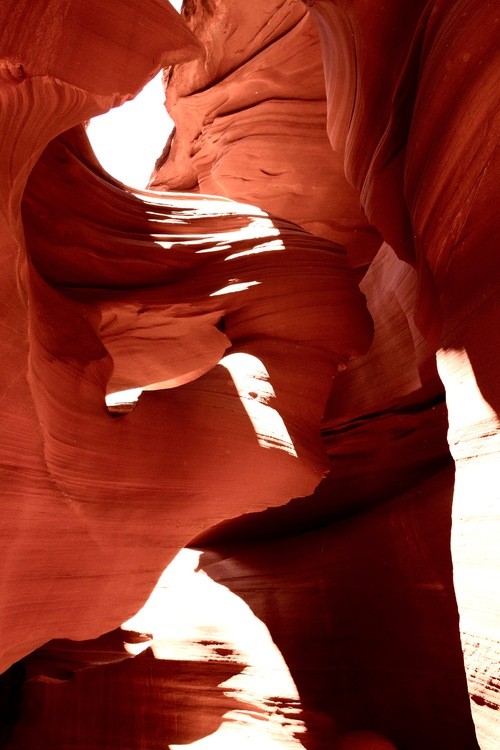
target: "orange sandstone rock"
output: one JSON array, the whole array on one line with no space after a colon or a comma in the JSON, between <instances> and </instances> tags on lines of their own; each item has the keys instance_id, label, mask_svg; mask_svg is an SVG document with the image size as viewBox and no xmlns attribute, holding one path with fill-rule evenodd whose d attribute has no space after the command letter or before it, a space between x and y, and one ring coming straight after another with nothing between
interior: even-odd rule
<instances>
[{"instance_id":1,"label":"orange sandstone rock","mask_svg":"<svg viewBox=\"0 0 500 750\"><path fill-rule=\"evenodd\" d=\"M297 0L287 0L271 8L267 2L227 4L218 0L207 3L186 3L182 15L205 48L204 58L176 66L167 78L167 109L177 126L151 184L154 188L209 192L254 204L271 213L293 221L315 234L346 245L352 264L364 270L380 244L380 236L368 223L360 207L359 195L346 180L340 155L329 147L326 129L326 106L324 77L318 35L305 7Z\"/></svg>"},{"instance_id":2,"label":"orange sandstone rock","mask_svg":"<svg viewBox=\"0 0 500 750\"><path fill-rule=\"evenodd\" d=\"M120 64L99 87L78 64L78 54L68 84L58 79L64 60L48 58L43 76L31 74L29 56L24 80L4 78L2 100L10 108L4 147L5 225L3 304L5 312L3 430L5 534L10 554L2 560L2 665L6 665L53 637L92 638L116 627L141 605L169 558L197 534L221 520L311 492L327 468L318 428L331 380L339 365L369 346L372 326L342 249L249 206L203 196L135 194L109 181L90 156L82 133L54 140L30 175L20 216L19 203L24 184L45 143L62 130L115 101L123 80ZM114 419L104 406L105 393L130 388L148 388L135 411L123 419ZM171 39L176 62L178 45L167 33L158 58L141 24L127 43L140 59L149 54L148 72L167 59ZM64 16L73 34L81 33L79 4ZM177 26L184 30L183 55L194 44L182 20L175 16ZM157 23L158 5L143 9L147 23ZM122 25L111 29L123 45Z\"/></svg>"},{"instance_id":3,"label":"orange sandstone rock","mask_svg":"<svg viewBox=\"0 0 500 750\"><path fill-rule=\"evenodd\" d=\"M10 749L61 746L88 748L195 743L200 749L227 746L322 749L344 743L436 750L451 748L497 750L498 558L498 353L498 268L496 258L497 101L496 8L474 0L412 3L319 0L266 3L185 2L182 18L157 2L98 5L55 0L49 3L3 3L0 89L3 137L0 159L2 282L1 467L2 481L1 639L4 666L38 648L9 678L14 696L25 668L27 680ZM192 191L187 195L130 191L100 170L79 123L133 95L161 65L169 66L167 99L176 125L151 186ZM104 395L123 389L145 389L137 402L122 403L123 418L106 411ZM189 573L164 566L192 539ZM374 322L373 345L370 320L341 246L345 245Z\"/></svg>"}]
</instances>

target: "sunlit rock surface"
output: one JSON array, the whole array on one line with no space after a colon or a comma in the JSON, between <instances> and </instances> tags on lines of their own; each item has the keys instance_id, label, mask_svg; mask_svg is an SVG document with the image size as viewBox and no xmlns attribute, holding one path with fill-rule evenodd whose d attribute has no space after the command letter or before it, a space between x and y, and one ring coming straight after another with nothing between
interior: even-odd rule
<instances>
[{"instance_id":1,"label":"sunlit rock surface","mask_svg":"<svg viewBox=\"0 0 500 750\"><path fill-rule=\"evenodd\" d=\"M499 83L498 16L492 4L475 2L387 3L376 14L366 3L316 1L310 7L322 40L329 107L328 131L333 148L344 154L345 175L360 192L365 213L400 257L415 262L418 276L416 313L420 331L437 340L439 372L445 388L449 417L449 445L456 464L451 545L462 642L473 715L481 748L493 748L498 744L499 668L498 634L500 629L498 535L499 423L498 352L490 344L499 328L497 243L500 229L494 189L498 174L498 110L495 92Z\"/></svg>"},{"instance_id":2,"label":"sunlit rock surface","mask_svg":"<svg viewBox=\"0 0 500 750\"><path fill-rule=\"evenodd\" d=\"M262 211L217 198L132 193L110 183L86 161L83 131L53 142L31 173L23 200L26 252L20 274L29 307L23 317L29 350L23 379L16 371L6 409L22 408L24 440L30 440L31 474L12 477L13 494L22 480L26 516L16 517L15 549L23 559L25 545L35 544L41 569L52 570L64 561L56 599L67 614L52 606L53 579L45 586L35 576L24 583L26 600L46 613L29 624L20 606L18 626L42 643L54 635L89 637L115 626L134 611L173 553L197 534L221 520L286 501L297 494L312 491L328 467L318 428L333 375L356 353L367 349L371 338L371 322L342 250ZM114 419L104 406L105 393L138 388L148 389L127 419ZM19 597L18 565L15 556L5 560L5 586ZM67 533L56 541L52 536L57 519L78 536L78 543ZM21 636L10 644L4 659L32 645ZM129 574L126 595L117 580ZM20 440L12 426L9 435L16 449ZM81 591L74 578L87 577ZM90 583L99 571L97 589ZM12 618L4 626L13 634Z\"/></svg>"},{"instance_id":3,"label":"sunlit rock surface","mask_svg":"<svg viewBox=\"0 0 500 750\"><path fill-rule=\"evenodd\" d=\"M2 742L12 750L139 748L362 750L496 750L499 742L498 377L498 222L496 206L498 111L497 15L493 4L470 0L406 4L332 0L257 2L188 1L181 17L160 3L87 4L57 0L2 5L1 149L2 351L1 431L2 537L0 626ZM151 184L156 191L134 192L101 171L80 123L133 95L162 65L169 66L167 102L176 126Z\"/></svg>"},{"instance_id":4,"label":"sunlit rock surface","mask_svg":"<svg viewBox=\"0 0 500 750\"><path fill-rule=\"evenodd\" d=\"M185 3L183 17L207 51L205 57L184 65L176 66L168 78L167 96L169 113L177 126L151 185L170 190L200 190L254 203L265 210L293 221L316 234L347 245L352 264L364 268L381 244L380 235L368 223L360 207L359 194L345 179L342 159L329 147L326 126L327 108L319 36L305 6L296 0L270 4L265 0L248 3L228 3L223 0Z\"/></svg>"}]
</instances>

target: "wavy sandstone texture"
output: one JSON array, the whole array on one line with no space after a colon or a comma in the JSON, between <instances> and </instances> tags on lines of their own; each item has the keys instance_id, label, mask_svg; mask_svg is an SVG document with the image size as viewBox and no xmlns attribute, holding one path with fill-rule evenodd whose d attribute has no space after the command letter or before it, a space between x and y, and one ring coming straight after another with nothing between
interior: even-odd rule
<instances>
[{"instance_id":1,"label":"wavy sandstone texture","mask_svg":"<svg viewBox=\"0 0 500 750\"><path fill-rule=\"evenodd\" d=\"M494 204L498 124L494 6L478 0L368 3L363 0L185 1L181 17L159 0L94 3L16 1L2 4L0 198L2 351L0 459L2 498L0 742L12 750L40 750L286 748L353 750L495 750L498 745L498 412L498 278L494 250L499 226ZM147 191L132 191L105 173L95 159L81 123L134 95L160 67L166 66L167 105L176 125ZM105 393L145 388L138 400L107 411Z\"/></svg>"}]
</instances>

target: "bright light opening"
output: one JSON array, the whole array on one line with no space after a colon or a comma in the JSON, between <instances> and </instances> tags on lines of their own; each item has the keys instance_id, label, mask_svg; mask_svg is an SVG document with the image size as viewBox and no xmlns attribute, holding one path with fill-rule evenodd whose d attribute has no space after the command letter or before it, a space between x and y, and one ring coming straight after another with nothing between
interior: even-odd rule
<instances>
[{"instance_id":1,"label":"bright light opening","mask_svg":"<svg viewBox=\"0 0 500 750\"><path fill-rule=\"evenodd\" d=\"M88 126L87 133L95 153L105 170L114 177L129 186L141 190L147 186L156 162L163 150L174 123L167 114L164 104L165 97L161 70L133 100L92 119ZM170 4L179 12L184 0L171 0Z\"/></svg>"},{"instance_id":2,"label":"bright light opening","mask_svg":"<svg viewBox=\"0 0 500 750\"><path fill-rule=\"evenodd\" d=\"M240 399L254 429L259 445L264 448L282 450L292 456L298 457L290 435L280 414L271 405L276 396L269 378L269 374L263 363L255 356L245 353L233 353L226 356L220 361L220 365L226 368L231 376Z\"/></svg>"},{"instance_id":3,"label":"bright light opening","mask_svg":"<svg viewBox=\"0 0 500 750\"><path fill-rule=\"evenodd\" d=\"M156 659L206 662L209 670L209 664L216 662L235 663L235 674L219 686L226 694L239 702L240 706L223 715L219 729L214 733L187 745L171 744L169 750L232 750L236 748L244 750L280 750L305 749L300 739L305 732L299 693L286 663L266 626L237 594L211 579L203 570L199 570L200 551L186 548L181 550L164 572L143 608L134 616L122 625L122 629L144 634L144 642L124 644L132 656L147 648L151 649Z\"/></svg>"},{"instance_id":4,"label":"bright light opening","mask_svg":"<svg viewBox=\"0 0 500 750\"><path fill-rule=\"evenodd\" d=\"M105 402L109 412L114 415L120 416L128 413L133 410L137 404L139 398L143 390L142 388L133 388L107 394L105 397Z\"/></svg>"},{"instance_id":5,"label":"bright light opening","mask_svg":"<svg viewBox=\"0 0 500 750\"><path fill-rule=\"evenodd\" d=\"M465 349L440 349L437 354L438 371L446 389L449 424L448 439L451 453L456 462L455 486L453 499L451 544L454 566L454 585L460 609L460 627L465 641L495 638L498 631L498 621L495 608L491 606L491 592L500 590L499 545L498 505L500 496L499 488L500 421L495 410L485 398L478 384L473 366Z\"/></svg>"},{"instance_id":6,"label":"bright light opening","mask_svg":"<svg viewBox=\"0 0 500 750\"><path fill-rule=\"evenodd\" d=\"M139 189L144 189L147 185L156 161L162 152L174 124L167 114L164 104L164 97L161 71L134 99L91 120L87 129L87 133L94 151L103 168L114 177L127 185Z\"/></svg>"},{"instance_id":7,"label":"bright light opening","mask_svg":"<svg viewBox=\"0 0 500 750\"><path fill-rule=\"evenodd\" d=\"M133 100L92 119L88 126L87 133L95 154L105 170L114 177L130 187L143 190L147 185L157 160L161 154L174 125L167 113L164 104L165 98L162 79L162 70ZM184 0L171 0L170 4L179 12Z\"/></svg>"}]
</instances>

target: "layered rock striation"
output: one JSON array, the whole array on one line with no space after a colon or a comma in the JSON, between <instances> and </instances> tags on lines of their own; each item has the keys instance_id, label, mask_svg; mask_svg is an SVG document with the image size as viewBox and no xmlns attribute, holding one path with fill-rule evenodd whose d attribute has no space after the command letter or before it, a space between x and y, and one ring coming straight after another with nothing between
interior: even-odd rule
<instances>
[{"instance_id":1,"label":"layered rock striation","mask_svg":"<svg viewBox=\"0 0 500 750\"><path fill-rule=\"evenodd\" d=\"M27 512L18 515L3 580L7 591L21 595L17 615L21 632L5 655L6 662L53 636L92 637L117 625L134 612L171 555L201 531L226 517L285 501L295 494L311 491L327 468L317 428L333 376L354 354L369 347L371 323L342 250L266 213L222 199L199 196L136 194L108 181L93 160L81 130L53 141L30 174L23 201L24 236L12 234L19 247L13 269L25 297L8 288L9 302L18 301L18 337L25 341L24 370L18 369L10 385L8 436L29 463L21 474L22 492L13 479L12 503L20 496ZM138 409L122 420L113 418L105 408L105 393L138 388L157 391L142 395ZM20 590L25 548L39 549L38 567L53 571L48 582L28 577ZM23 610L22 598L40 612L36 627ZM117 581L131 573L128 601ZM53 535L61 523L66 532L57 543ZM47 92L64 84L44 80ZM251 480L261 472L267 478L264 485ZM61 585L53 584L58 559ZM6 89L32 85L28 82L6 84ZM57 589L58 606L53 606L50 592ZM16 408L22 408L24 421L14 418ZM157 543L150 536L152 527L159 530ZM33 444L22 445L20 430ZM4 625L13 634L11 615ZM91 582L99 571L97 591Z\"/></svg>"},{"instance_id":2,"label":"layered rock striation","mask_svg":"<svg viewBox=\"0 0 500 750\"><path fill-rule=\"evenodd\" d=\"M167 99L170 116L178 124L158 164L151 186L156 189L202 191L250 202L273 214L288 218L316 235L341 243L347 247L352 265L365 269L381 242L379 234L368 222L360 206L358 194L346 179L341 158L328 146L326 97L319 38L312 19L301 2L281 2L272 7L261 0L250 5L232 4L211 0L206 3L185 3L183 16L206 50L205 56L182 66L175 66L167 76Z\"/></svg>"},{"instance_id":3,"label":"layered rock striation","mask_svg":"<svg viewBox=\"0 0 500 750\"><path fill-rule=\"evenodd\" d=\"M494 750L498 741L498 525L498 357L493 344L498 328L497 215L494 202L498 129L496 98L495 8L475 0L370 4L356 0L237 2L188 0L180 17L166 4L129 0L118 7L54 0L48 3L7 3L2 7L1 148L2 338L1 465L3 502L1 579L2 711L14 726L3 737L10 750L60 748L269 747ZM161 66L166 67L167 107L176 124L147 191L133 191L104 173L93 154L80 123L135 94ZM132 390L109 408L105 396Z\"/></svg>"}]
</instances>

